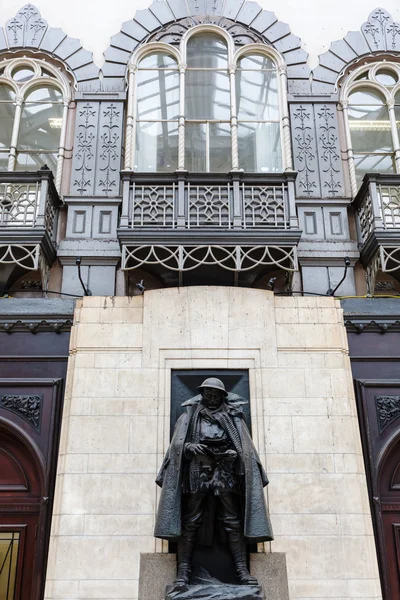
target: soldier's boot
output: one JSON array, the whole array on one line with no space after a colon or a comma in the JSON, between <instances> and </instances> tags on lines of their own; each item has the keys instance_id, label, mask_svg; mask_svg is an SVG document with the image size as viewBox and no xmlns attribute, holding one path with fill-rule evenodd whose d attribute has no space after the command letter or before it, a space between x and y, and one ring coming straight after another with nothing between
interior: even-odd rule
<instances>
[{"instance_id":1,"label":"soldier's boot","mask_svg":"<svg viewBox=\"0 0 400 600\"><path fill-rule=\"evenodd\" d=\"M258 585L257 579L250 574L247 565L246 546L243 540L229 542L230 548L235 566L236 572L237 577L241 585Z\"/></svg>"},{"instance_id":2,"label":"soldier's boot","mask_svg":"<svg viewBox=\"0 0 400 600\"><path fill-rule=\"evenodd\" d=\"M194 546L194 540L190 538L185 537L181 537L178 542L177 555L177 564L178 562L177 576L174 583L177 585L185 585L189 584L191 575L192 567L192 557Z\"/></svg>"}]
</instances>

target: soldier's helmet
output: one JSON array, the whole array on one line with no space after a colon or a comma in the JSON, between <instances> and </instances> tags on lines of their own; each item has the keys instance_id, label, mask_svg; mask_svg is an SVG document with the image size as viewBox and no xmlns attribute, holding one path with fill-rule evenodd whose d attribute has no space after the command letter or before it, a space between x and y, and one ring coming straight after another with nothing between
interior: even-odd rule
<instances>
[{"instance_id":1,"label":"soldier's helmet","mask_svg":"<svg viewBox=\"0 0 400 600\"><path fill-rule=\"evenodd\" d=\"M224 384L220 379L213 377L205 379L202 384L197 388L200 390L204 388L211 388L219 390L226 396L229 394L226 390Z\"/></svg>"}]
</instances>

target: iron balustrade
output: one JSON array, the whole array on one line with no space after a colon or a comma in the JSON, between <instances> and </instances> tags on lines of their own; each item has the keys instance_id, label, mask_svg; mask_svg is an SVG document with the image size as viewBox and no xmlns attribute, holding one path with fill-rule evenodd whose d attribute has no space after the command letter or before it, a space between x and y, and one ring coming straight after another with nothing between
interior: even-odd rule
<instances>
[{"instance_id":1,"label":"iron balustrade","mask_svg":"<svg viewBox=\"0 0 400 600\"><path fill-rule=\"evenodd\" d=\"M296 174L291 172L278 175L237 173L228 175L212 174L189 174L185 173L161 174L122 172L123 188L123 197L120 229L199 229L203 228L220 229L277 230L298 229L294 185Z\"/></svg>"},{"instance_id":2,"label":"iron balustrade","mask_svg":"<svg viewBox=\"0 0 400 600\"><path fill-rule=\"evenodd\" d=\"M56 239L58 212L61 201L54 185L52 172L47 169L42 169L36 172L0 172L0 232L4 234L10 229L23 231L44 230L54 243Z\"/></svg>"},{"instance_id":3,"label":"iron balustrade","mask_svg":"<svg viewBox=\"0 0 400 600\"><path fill-rule=\"evenodd\" d=\"M396 174L366 174L359 191L353 203L358 215L358 226L359 242L365 244L374 232L381 232L393 230L400 230L400 175Z\"/></svg>"}]
</instances>

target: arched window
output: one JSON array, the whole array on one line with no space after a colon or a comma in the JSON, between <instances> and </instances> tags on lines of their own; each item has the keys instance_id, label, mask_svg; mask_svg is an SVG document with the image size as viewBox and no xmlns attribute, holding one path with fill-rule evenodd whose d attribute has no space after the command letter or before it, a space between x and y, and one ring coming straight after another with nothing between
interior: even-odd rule
<instances>
[{"instance_id":1,"label":"arched window","mask_svg":"<svg viewBox=\"0 0 400 600\"><path fill-rule=\"evenodd\" d=\"M136 103L136 133L135 170L144 172L151 171L175 171L178 166L178 129L179 107L179 75L177 61L171 56L162 52L154 52L147 55L139 62L137 74Z\"/></svg>"},{"instance_id":2,"label":"arched window","mask_svg":"<svg viewBox=\"0 0 400 600\"><path fill-rule=\"evenodd\" d=\"M278 87L276 67L270 58L261 54L248 54L238 60L236 72L236 90L238 125L239 164L245 171L262 172L280 172L282 168L282 156L280 136L280 121Z\"/></svg>"},{"instance_id":3,"label":"arched window","mask_svg":"<svg viewBox=\"0 0 400 600\"><path fill-rule=\"evenodd\" d=\"M185 168L190 171L197 172L227 172L231 170L230 81L228 67L228 50L226 41L219 36L212 33L200 33L188 39L187 48L187 67L185 79Z\"/></svg>"},{"instance_id":4,"label":"arched window","mask_svg":"<svg viewBox=\"0 0 400 600\"><path fill-rule=\"evenodd\" d=\"M365 173L371 172L392 173L400 172L400 155L398 130L400 122L400 93L399 89L400 73L399 65L392 63L379 63L361 67L354 72L350 78L346 81L341 93L341 99L345 114L347 137L353 193L356 193Z\"/></svg>"},{"instance_id":5,"label":"arched window","mask_svg":"<svg viewBox=\"0 0 400 600\"><path fill-rule=\"evenodd\" d=\"M126 168L141 172L176 171L227 173L232 170L250 172L277 173L291 168L290 148L281 147L281 129L288 126L286 95L286 70L282 59L274 49L258 44L247 45L235 52L234 42L227 32L215 25L193 27L183 36L179 50L165 43L150 43L137 51L129 67L130 102L128 106Z\"/></svg>"},{"instance_id":6,"label":"arched window","mask_svg":"<svg viewBox=\"0 0 400 600\"><path fill-rule=\"evenodd\" d=\"M46 165L52 170L58 184L60 183L64 150L67 110L71 98L69 82L59 70L40 59L19 58L4 60L0 65L0 171L35 171Z\"/></svg>"}]
</instances>

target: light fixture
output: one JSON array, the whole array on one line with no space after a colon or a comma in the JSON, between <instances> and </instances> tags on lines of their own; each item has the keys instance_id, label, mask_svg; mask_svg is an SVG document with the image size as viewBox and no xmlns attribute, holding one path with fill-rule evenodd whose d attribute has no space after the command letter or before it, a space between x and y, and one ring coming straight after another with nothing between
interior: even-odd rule
<instances>
[{"instance_id":1,"label":"light fixture","mask_svg":"<svg viewBox=\"0 0 400 600\"><path fill-rule=\"evenodd\" d=\"M56 129L61 129L62 127L63 118L62 117L60 118L49 118L48 121L50 125L51 128Z\"/></svg>"}]
</instances>

